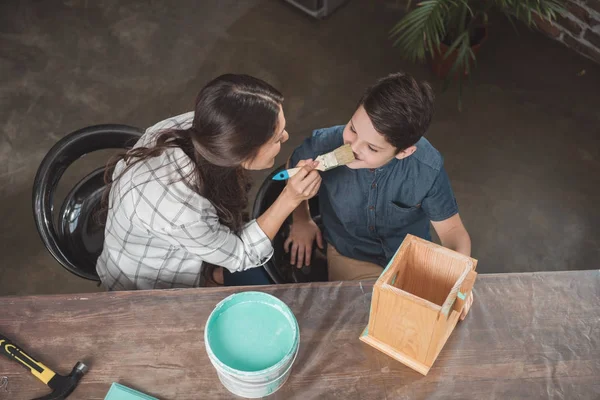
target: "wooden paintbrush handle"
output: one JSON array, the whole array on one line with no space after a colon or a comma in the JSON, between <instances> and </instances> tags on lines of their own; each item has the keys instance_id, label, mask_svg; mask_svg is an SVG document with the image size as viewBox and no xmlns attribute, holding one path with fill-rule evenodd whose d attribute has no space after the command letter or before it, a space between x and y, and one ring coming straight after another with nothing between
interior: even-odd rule
<instances>
[{"instance_id":1,"label":"wooden paintbrush handle","mask_svg":"<svg viewBox=\"0 0 600 400\"><path fill-rule=\"evenodd\" d=\"M294 176L295 174L301 170L301 167L295 167L297 168L292 168L287 170L288 176L288 178L290 178Z\"/></svg>"},{"instance_id":2,"label":"wooden paintbrush handle","mask_svg":"<svg viewBox=\"0 0 600 400\"><path fill-rule=\"evenodd\" d=\"M298 171L302 169L302 167L295 167L297 168L292 168L287 170L290 178L295 175ZM316 169L314 170L324 171L324 167L323 163L319 163L319 165L313 169Z\"/></svg>"},{"instance_id":3,"label":"wooden paintbrush handle","mask_svg":"<svg viewBox=\"0 0 600 400\"><path fill-rule=\"evenodd\" d=\"M293 168L281 171L273 176L272 180L286 180L294 176L299 171L303 168L301 167L295 167L297 168ZM320 171L324 171L324 168L322 164L319 164L315 169Z\"/></svg>"}]
</instances>

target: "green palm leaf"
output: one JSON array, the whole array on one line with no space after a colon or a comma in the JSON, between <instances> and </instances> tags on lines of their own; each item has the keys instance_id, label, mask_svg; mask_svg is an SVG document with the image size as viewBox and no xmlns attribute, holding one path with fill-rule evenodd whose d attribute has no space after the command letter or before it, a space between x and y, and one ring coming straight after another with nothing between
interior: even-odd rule
<instances>
[{"instance_id":1,"label":"green palm leaf","mask_svg":"<svg viewBox=\"0 0 600 400\"><path fill-rule=\"evenodd\" d=\"M459 93L459 110L462 106L462 89L463 73L469 74L476 61L474 54L471 47L470 38L475 29L482 24L487 24L487 16L490 9L495 9L505 14L513 24L512 18L523 22L528 26L535 26L534 14L551 21L555 20L558 15L564 14L564 0L426 0L417 4L416 8L405 15L390 31L390 37L394 40L393 45L400 48L402 56L411 61L423 61L427 54L434 56L439 52L441 44L447 40L449 47L443 59L447 59L452 53L456 56L447 78L444 88L448 86L452 77L458 75Z\"/></svg>"}]
</instances>

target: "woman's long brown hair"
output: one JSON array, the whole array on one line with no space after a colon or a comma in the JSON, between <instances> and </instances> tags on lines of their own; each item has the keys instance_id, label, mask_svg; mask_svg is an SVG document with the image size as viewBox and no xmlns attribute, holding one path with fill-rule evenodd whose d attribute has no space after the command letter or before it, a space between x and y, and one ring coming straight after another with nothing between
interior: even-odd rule
<instances>
[{"instance_id":1,"label":"woman's long brown hair","mask_svg":"<svg viewBox=\"0 0 600 400\"><path fill-rule=\"evenodd\" d=\"M196 100L192 126L188 129L171 129L156 133L156 138L150 147L136 147L112 159L107 166L104 178L107 186L103 194L102 209L105 215L109 209L109 196L112 185L122 177L125 172L138 163L160 155L169 148L179 148L185 152L193 166L190 173L184 173L185 165L179 170L180 176L173 178L183 180L192 190L209 200L215 207L221 223L227 226L235 232L239 232L247 220L247 216L244 211L248 203L248 194L251 184L249 175L241 164L254 158L260 147L272 138L276 129L283 96L274 88L262 80L246 75L227 74L214 79L201 90ZM117 176L113 177L113 171L121 160L126 165Z\"/></svg>"}]
</instances>

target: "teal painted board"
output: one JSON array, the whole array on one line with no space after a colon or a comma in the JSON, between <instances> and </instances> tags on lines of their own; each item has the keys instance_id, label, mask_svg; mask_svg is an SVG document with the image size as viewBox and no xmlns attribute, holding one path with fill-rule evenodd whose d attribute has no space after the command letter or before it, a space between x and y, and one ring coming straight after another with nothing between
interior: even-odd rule
<instances>
[{"instance_id":1,"label":"teal painted board","mask_svg":"<svg viewBox=\"0 0 600 400\"><path fill-rule=\"evenodd\" d=\"M160 400L156 398L127 387L117 383L112 383L111 387L104 400Z\"/></svg>"}]
</instances>

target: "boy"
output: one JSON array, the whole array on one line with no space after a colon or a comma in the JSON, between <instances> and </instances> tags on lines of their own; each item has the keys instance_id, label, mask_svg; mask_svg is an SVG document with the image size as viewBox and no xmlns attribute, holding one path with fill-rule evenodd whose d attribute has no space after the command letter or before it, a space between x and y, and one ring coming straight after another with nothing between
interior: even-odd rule
<instances>
[{"instance_id":1,"label":"boy","mask_svg":"<svg viewBox=\"0 0 600 400\"><path fill-rule=\"evenodd\" d=\"M410 76L402 73L393 73L379 80L364 93L353 116L346 125L317 130L291 156L289 165L295 165L301 159L313 159L344 144L351 144L356 160L347 165L322 173L322 183L319 194L319 202L327 248L329 281L377 279L408 233L431 241L429 227L431 222L443 246L469 256L471 251L470 238L460 218L455 198L440 154L423 136L430 124L434 109L432 88L426 83L420 83ZM290 235L285 244L286 251L291 251L291 262L299 267L310 264L313 242L323 249L323 239L318 228L309 215L308 202L303 202L294 212ZM463 313L463 319L472 302L471 296Z\"/></svg>"}]
</instances>

